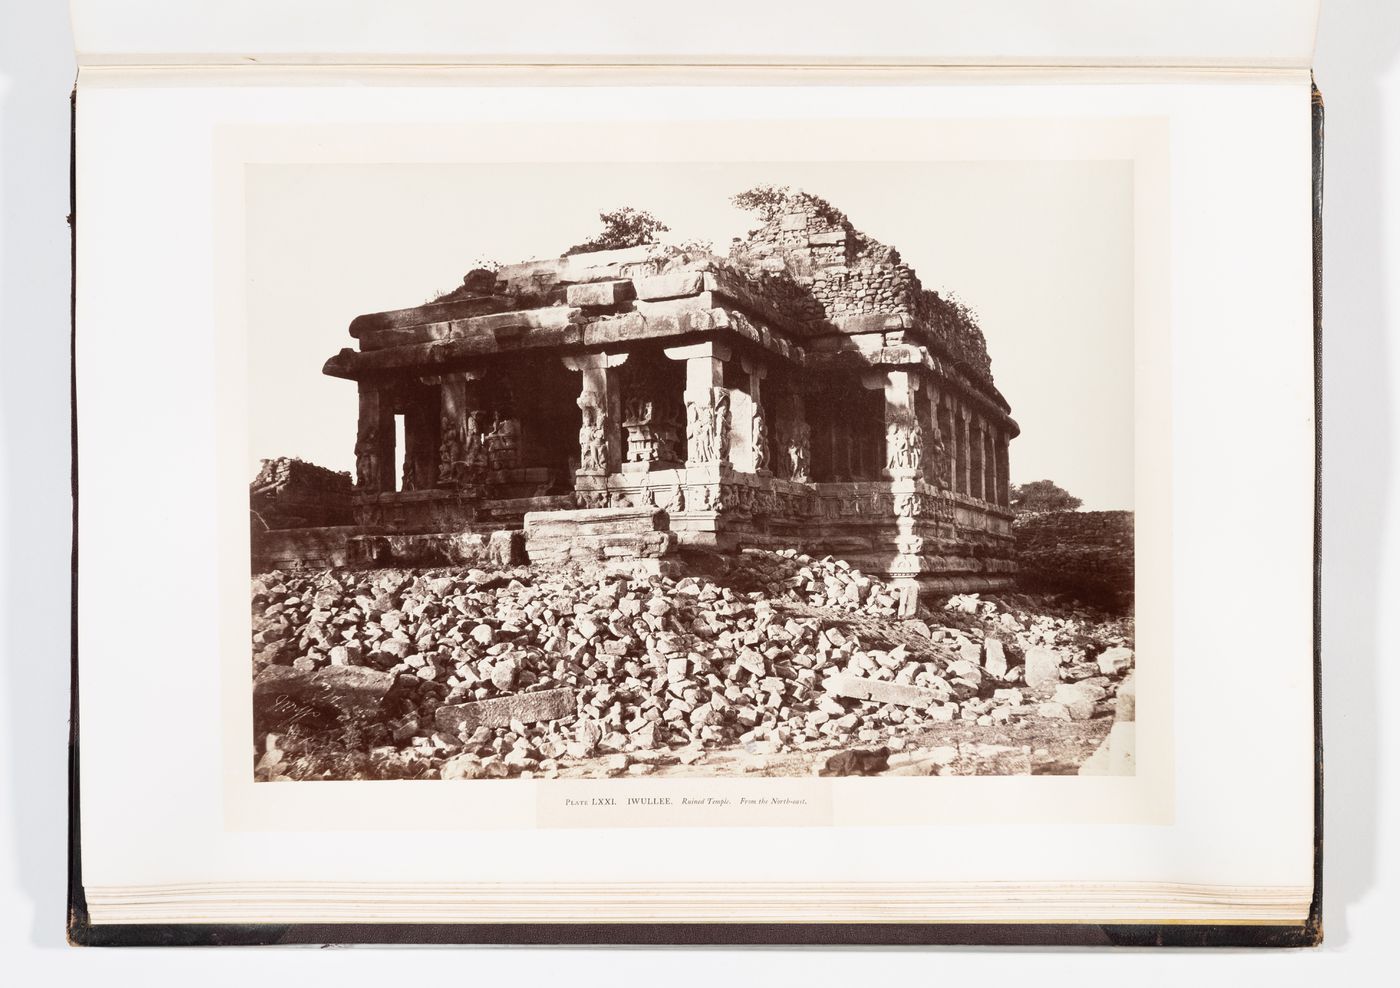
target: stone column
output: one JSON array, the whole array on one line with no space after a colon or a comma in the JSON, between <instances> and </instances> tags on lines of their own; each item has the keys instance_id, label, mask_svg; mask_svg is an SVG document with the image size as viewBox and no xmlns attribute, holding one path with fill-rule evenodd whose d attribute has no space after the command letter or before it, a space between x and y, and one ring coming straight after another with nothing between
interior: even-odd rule
<instances>
[{"instance_id":1,"label":"stone column","mask_svg":"<svg viewBox=\"0 0 1400 988\"><path fill-rule=\"evenodd\" d=\"M687 432L687 467L728 465L730 461L730 435L732 424L729 392L723 385L723 364L731 355L728 348L711 340L687 346L667 348L664 352L667 358L686 361L686 378L685 397Z\"/></svg>"},{"instance_id":2,"label":"stone column","mask_svg":"<svg viewBox=\"0 0 1400 988\"><path fill-rule=\"evenodd\" d=\"M885 408L885 462L883 474L887 479L910 480L920 477L922 470L925 438L915 409L916 393L920 384L919 378L905 370L891 370L862 379L867 387L880 386L884 390Z\"/></svg>"},{"instance_id":3,"label":"stone column","mask_svg":"<svg viewBox=\"0 0 1400 988\"><path fill-rule=\"evenodd\" d=\"M747 380L746 392L742 396L731 390L731 411L734 421L734 434L731 439L731 454L737 468L768 476L772 471L772 452L768 426L762 403L762 382L766 377L768 370L754 359L744 357L739 361ZM734 451L743 449L743 458Z\"/></svg>"},{"instance_id":4,"label":"stone column","mask_svg":"<svg viewBox=\"0 0 1400 988\"><path fill-rule=\"evenodd\" d=\"M985 477L984 454L985 443L984 438L984 422L979 414L972 411L969 415L969 495L978 499L985 499L984 487Z\"/></svg>"},{"instance_id":5,"label":"stone column","mask_svg":"<svg viewBox=\"0 0 1400 988\"><path fill-rule=\"evenodd\" d=\"M437 486L440 457L440 391L430 388L414 388L404 411L405 456L402 490L430 490Z\"/></svg>"},{"instance_id":6,"label":"stone column","mask_svg":"<svg viewBox=\"0 0 1400 988\"><path fill-rule=\"evenodd\" d=\"M809 482L811 478L811 428L806 420L804 399L802 393L794 389L780 396L777 402L774 449L770 450L775 472L780 476L799 482Z\"/></svg>"},{"instance_id":7,"label":"stone column","mask_svg":"<svg viewBox=\"0 0 1400 988\"><path fill-rule=\"evenodd\" d=\"M960 490L961 438L961 423L960 410L954 397L950 393L946 398L948 434L945 440L947 447L948 490L955 493Z\"/></svg>"},{"instance_id":8,"label":"stone column","mask_svg":"<svg viewBox=\"0 0 1400 988\"><path fill-rule=\"evenodd\" d=\"M998 483L998 503L1003 507L1009 507L1009 438L1004 432L998 435L996 452Z\"/></svg>"},{"instance_id":9,"label":"stone column","mask_svg":"<svg viewBox=\"0 0 1400 988\"><path fill-rule=\"evenodd\" d=\"M374 494L395 491L395 427L393 406L390 396L374 386L361 381L359 385L359 414L355 451L356 459L357 493Z\"/></svg>"},{"instance_id":10,"label":"stone column","mask_svg":"<svg viewBox=\"0 0 1400 988\"><path fill-rule=\"evenodd\" d=\"M984 500L990 503L999 503L998 469L996 460L997 434L996 427L990 423L984 423L984 450L983 457L985 465Z\"/></svg>"},{"instance_id":11,"label":"stone column","mask_svg":"<svg viewBox=\"0 0 1400 988\"><path fill-rule=\"evenodd\" d=\"M476 493L489 463L484 443L486 428L480 390L480 372L468 371L425 380L440 387L440 405L439 454L437 484L440 488L460 490L470 494Z\"/></svg>"},{"instance_id":12,"label":"stone column","mask_svg":"<svg viewBox=\"0 0 1400 988\"><path fill-rule=\"evenodd\" d=\"M956 407L955 428L958 434L958 457L957 466L958 478L957 491L965 495L970 493L970 448L969 425L971 413L960 401Z\"/></svg>"},{"instance_id":13,"label":"stone column","mask_svg":"<svg viewBox=\"0 0 1400 988\"><path fill-rule=\"evenodd\" d=\"M581 374L580 394L576 402L582 415L579 434L580 452L580 465L575 478L588 477L605 480L608 474L619 470L623 456L621 423L620 392L617 382L616 368L625 362L627 354L595 353L562 358L565 367Z\"/></svg>"}]
</instances>

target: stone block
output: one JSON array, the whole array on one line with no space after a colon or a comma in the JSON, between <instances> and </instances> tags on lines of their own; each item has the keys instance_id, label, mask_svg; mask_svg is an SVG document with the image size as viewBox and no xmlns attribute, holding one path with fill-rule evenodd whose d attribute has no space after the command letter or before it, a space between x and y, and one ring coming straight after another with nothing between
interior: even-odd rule
<instances>
[{"instance_id":1,"label":"stone block","mask_svg":"<svg viewBox=\"0 0 1400 988\"><path fill-rule=\"evenodd\" d=\"M1124 646L1114 646L1103 651L1097 658L1097 664L1102 675L1109 676L1116 676L1122 674L1132 667L1134 656L1133 650Z\"/></svg>"},{"instance_id":2,"label":"stone block","mask_svg":"<svg viewBox=\"0 0 1400 988\"><path fill-rule=\"evenodd\" d=\"M984 643L983 667L987 673L998 679L1005 679L1008 669L1008 665L1003 644L1000 640L993 638L987 638Z\"/></svg>"},{"instance_id":3,"label":"stone block","mask_svg":"<svg viewBox=\"0 0 1400 988\"><path fill-rule=\"evenodd\" d=\"M847 233L843 228L834 230L811 233L807 239L808 245L815 246L845 245L847 239Z\"/></svg>"},{"instance_id":4,"label":"stone block","mask_svg":"<svg viewBox=\"0 0 1400 988\"><path fill-rule=\"evenodd\" d=\"M475 317L464 320L459 324L454 324L452 335L456 337L460 336L540 329L560 329L581 320L582 314L580 308L568 306L551 306L537 309L513 311Z\"/></svg>"},{"instance_id":5,"label":"stone block","mask_svg":"<svg viewBox=\"0 0 1400 988\"><path fill-rule=\"evenodd\" d=\"M267 666L254 679L253 702L256 733L261 734L282 729L293 724L308 726L326 726L344 717L372 717L378 714L383 701L395 684L395 675L361 666L330 665L315 673L286 666Z\"/></svg>"},{"instance_id":6,"label":"stone block","mask_svg":"<svg viewBox=\"0 0 1400 988\"><path fill-rule=\"evenodd\" d=\"M1083 776L1106 775L1122 776L1135 774L1135 723L1119 721L1113 725L1108 735L1096 750L1080 767L1079 774Z\"/></svg>"},{"instance_id":7,"label":"stone block","mask_svg":"<svg viewBox=\"0 0 1400 988\"><path fill-rule=\"evenodd\" d=\"M1119 686L1116 696L1115 709L1115 721L1120 722L1135 722L1135 677L1130 674Z\"/></svg>"},{"instance_id":8,"label":"stone block","mask_svg":"<svg viewBox=\"0 0 1400 988\"><path fill-rule=\"evenodd\" d=\"M669 519L665 510L654 508L598 508L525 513L524 529L526 540L533 540L536 536L609 535L626 533L659 532L669 531Z\"/></svg>"},{"instance_id":9,"label":"stone block","mask_svg":"<svg viewBox=\"0 0 1400 988\"><path fill-rule=\"evenodd\" d=\"M682 271L633 279L637 299L652 300L680 297L697 294L703 290L703 271Z\"/></svg>"},{"instance_id":10,"label":"stone block","mask_svg":"<svg viewBox=\"0 0 1400 988\"><path fill-rule=\"evenodd\" d=\"M634 297L635 291L632 281L624 279L568 285L566 289L567 305L581 307L611 307L627 301Z\"/></svg>"},{"instance_id":11,"label":"stone block","mask_svg":"<svg viewBox=\"0 0 1400 988\"><path fill-rule=\"evenodd\" d=\"M840 674L825 680L824 689L831 694L856 699L869 699L877 702L928 709L942 701L942 696L936 691L916 686L871 679L851 674Z\"/></svg>"},{"instance_id":12,"label":"stone block","mask_svg":"<svg viewBox=\"0 0 1400 988\"><path fill-rule=\"evenodd\" d=\"M439 706L435 715L435 725L438 730L453 736L482 727L508 727L513 719L523 724L555 720L572 715L576 709L575 692L567 687L528 693L523 693L462 704Z\"/></svg>"},{"instance_id":13,"label":"stone block","mask_svg":"<svg viewBox=\"0 0 1400 988\"><path fill-rule=\"evenodd\" d=\"M1026 649L1026 684L1030 689L1045 692L1052 691L1060 682L1060 664L1061 656L1053 649L1037 646Z\"/></svg>"},{"instance_id":14,"label":"stone block","mask_svg":"<svg viewBox=\"0 0 1400 988\"><path fill-rule=\"evenodd\" d=\"M1080 684L1062 684L1056 687L1053 696L1053 702L1064 706L1073 720L1088 720L1093 716L1096 699L1091 692Z\"/></svg>"}]
</instances>

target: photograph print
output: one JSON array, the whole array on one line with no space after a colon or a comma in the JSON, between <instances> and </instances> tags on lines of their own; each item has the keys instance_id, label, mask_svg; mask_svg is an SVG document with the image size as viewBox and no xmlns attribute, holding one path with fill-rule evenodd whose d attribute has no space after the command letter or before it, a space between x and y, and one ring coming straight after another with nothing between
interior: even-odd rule
<instances>
[{"instance_id":1,"label":"photograph print","mask_svg":"<svg viewBox=\"0 0 1400 988\"><path fill-rule=\"evenodd\" d=\"M1134 774L1134 559L1133 166L1131 160L888 162L566 162L426 164L253 164L245 165L251 559L250 770L257 781L549 779Z\"/></svg>"}]
</instances>

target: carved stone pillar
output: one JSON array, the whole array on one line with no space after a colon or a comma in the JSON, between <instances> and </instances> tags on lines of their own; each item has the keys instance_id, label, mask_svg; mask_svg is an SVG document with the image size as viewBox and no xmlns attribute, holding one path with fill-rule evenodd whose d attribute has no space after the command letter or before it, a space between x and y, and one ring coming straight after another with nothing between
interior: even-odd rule
<instances>
[{"instance_id":1,"label":"carved stone pillar","mask_svg":"<svg viewBox=\"0 0 1400 988\"><path fill-rule=\"evenodd\" d=\"M395 491L395 427L393 406L389 397L377 388L362 381L359 385L359 415L355 450L356 458L357 492L364 494L374 494Z\"/></svg>"},{"instance_id":2,"label":"carved stone pillar","mask_svg":"<svg viewBox=\"0 0 1400 988\"><path fill-rule=\"evenodd\" d=\"M886 478L898 480L913 480L922 474L925 436L915 408L920 380L908 371L892 370L873 376L883 386L885 405L885 448L886 460L883 473ZM869 387L872 381L867 377L866 383Z\"/></svg>"},{"instance_id":3,"label":"carved stone pillar","mask_svg":"<svg viewBox=\"0 0 1400 988\"><path fill-rule=\"evenodd\" d=\"M924 444L924 479L934 486L947 488L946 476L947 437L944 425L940 418L942 407L942 396L937 385L931 381L925 381L922 390L924 394L923 400L929 425Z\"/></svg>"},{"instance_id":4,"label":"carved stone pillar","mask_svg":"<svg viewBox=\"0 0 1400 988\"><path fill-rule=\"evenodd\" d=\"M732 454L736 468L766 475L772 472L772 456L768 425L762 403L762 382L767 374L767 369L755 360L745 357L739 362L747 379L747 388L742 397L731 391L731 412L735 417L734 427L737 434L732 440ZM733 450L743 448L744 454L742 460Z\"/></svg>"},{"instance_id":5,"label":"carved stone pillar","mask_svg":"<svg viewBox=\"0 0 1400 988\"><path fill-rule=\"evenodd\" d=\"M958 467L959 481L958 492L969 496L972 492L971 469L971 432L970 425L972 414L970 409L959 404L958 409L958 417L956 425L959 433L959 458Z\"/></svg>"},{"instance_id":6,"label":"carved stone pillar","mask_svg":"<svg viewBox=\"0 0 1400 988\"><path fill-rule=\"evenodd\" d=\"M984 489L983 488L984 500L990 503L999 503L997 462L996 458L997 432L994 425L984 422L983 431L983 458L985 466Z\"/></svg>"},{"instance_id":7,"label":"carved stone pillar","mask_svg":"<svg viewBox=\"0 0 1400 988\"><path fill-rule=\"evenodd\" d=\"M984 422L978 413L971 413L969 419L969 495L978 499L985 499L984 485L985 477L984 455L985 449Z\"/></svg>"},{"instance_id":8,"label":"carved stone pillar","mask_svg":"<svg viewBox=\"0 0 1400 988\"><path fill-rule=\"evenodd\" d=\"M806 419L804 398L800 392L794 389L789 391L778 399L774 435L774 447L771 451L774 470L778 475L797 482L809 482L811 478L811 453L812 431Z\"/></svg>"},{"instance_id":9,"label":"carved stone pillar","mask_svg":"<svg viewBox=\"0 0 1400 988\"><path fill-rule=\"evenodd\" d=\"M615 369L625 362L627 354L596 353L562 358L565 367L581 374L580 394L576 401L582 415L579 434L580 462L576 477L606 478L608 474L618 470L623 457L622 442L620 396Z\"/></svg>"},{"instance_id":10,"label":"carved stone pillar","mask_svg":"<svg viewBox=\"0 0 1400 988\"><path fill-rule=\"evenodd\" d=\"M685 396L687 432L687 467L730 464L730 435L732 424L729 392L723 385L723 365L730 356L729 348L710 341L687 346L668 348L664 351L667 358L686 361L686 379Z\"/></svg>"},{"instance_id":11,"label":"carved stone pillar","mask_svg":"<svg viewBox=\"0 0 1400 988\"><path fill-rule=\"evenodd\" d=\"M477 494L489 465L485 442L486 426L478 372L463 372L430 379L440 387L441 401L438 472L437 483L440 488L459 490L469 495Z\"/></svg>"},{"instance_id":12,"label":"carved stone pillar","mask_svg":"<svg viewBox=\"0 0 1400 988\"><path fill-rule=\"evenodd\" d=\"M439 463L440 398L437 389L415 388L404 410L405 451L402 490L430 490L437 486Z\"/></svg>"},{"instance_id":13,"label":"carved stone pillar","mask_svg":"<svg viewBox=\"0 0 1400 988\"><path fill-rule=\"evenodd\" d=\"M996 448L997 475L998 481L998 496L997 503L1003 507L1009 507L1009 438L1005 432L998 434Z\"/></svg>"},{"instance_id":14,"label":"carved stone pillar","mask_svg":"<svg viewBox=\"0 0 1400 988\"><path fill-rule=\"evenodd\" d=\"M960 411L954 397L950 394L945 397L945 403L941 420L946 423L947 471L946 490L957 493L960 489L960 461L962 445L960 441L961 425Z\"/></svg>"}]
</instances>

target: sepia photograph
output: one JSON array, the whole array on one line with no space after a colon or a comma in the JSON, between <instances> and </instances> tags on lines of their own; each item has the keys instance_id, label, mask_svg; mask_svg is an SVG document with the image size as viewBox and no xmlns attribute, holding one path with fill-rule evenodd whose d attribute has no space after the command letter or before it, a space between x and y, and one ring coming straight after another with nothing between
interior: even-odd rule
<instances>
[{"instance_id":1,"label":"sepia photograph","mask_svg":"<svg viewBox=\"0 0 1400 988\"><path fill-rule=\"evenodd\" d=\"M251 574L250 770L257 781L1097 775L1134 775L1134 174L1131 160L696 162L251 163L244 166Z\"/></svg>"}]
</instances>

